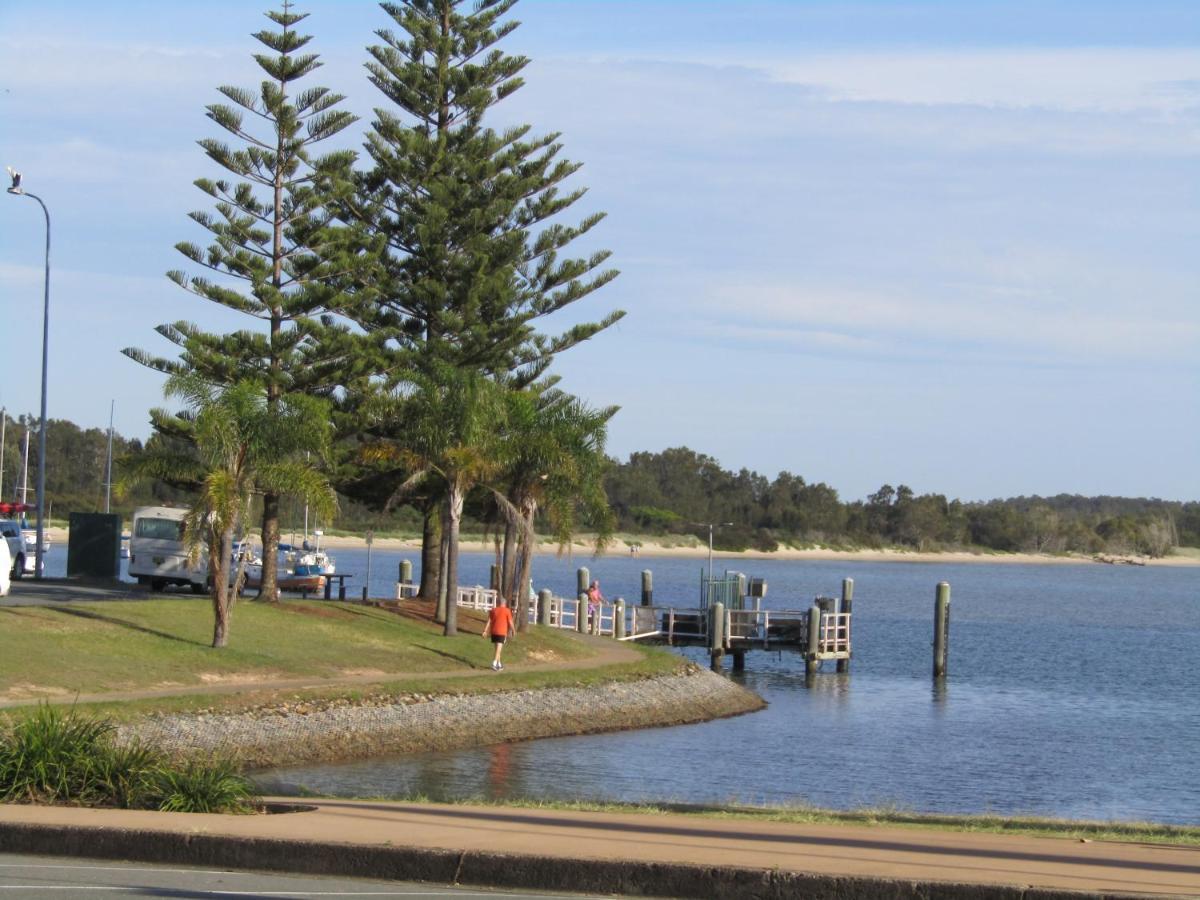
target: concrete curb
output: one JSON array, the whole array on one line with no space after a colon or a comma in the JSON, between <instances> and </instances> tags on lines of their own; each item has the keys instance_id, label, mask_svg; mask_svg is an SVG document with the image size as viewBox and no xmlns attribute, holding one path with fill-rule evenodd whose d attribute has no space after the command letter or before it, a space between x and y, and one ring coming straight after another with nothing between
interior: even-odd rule
<instances>
[{"instance_id":1,"label":"concrete curb","mask_svg":"<svg viewBox=\"0 0 1200 900\"><path fill-rule=\"evenodd\" d=\"M526 854L512 854L179 833L162 831L0 822L0 852L92 858L280 872L538 890L721 900L790 900L797 897L824 900L1079 900L1084 897L1117 900L1147 895L1057 891L1009 885L982 885L826 876L787 871L619 860L565 859Z\"/></svg>"}]
</instances>

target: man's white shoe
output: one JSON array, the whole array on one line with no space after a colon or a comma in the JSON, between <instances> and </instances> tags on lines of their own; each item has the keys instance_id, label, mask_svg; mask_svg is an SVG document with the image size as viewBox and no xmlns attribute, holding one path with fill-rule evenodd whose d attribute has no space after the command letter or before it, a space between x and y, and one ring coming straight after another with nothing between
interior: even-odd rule
<instances>
[{"instance_id":1,"label":"man's white shoe","mask_svg":"<svg viewBox=\"0 0 1200 900\"><path fill-rule=\"evenodd\" d=\"M492 665L492 669L495 671L499 671L501 667L500 663L497 661L493 661Z\"/></svg>"}]
</instances>

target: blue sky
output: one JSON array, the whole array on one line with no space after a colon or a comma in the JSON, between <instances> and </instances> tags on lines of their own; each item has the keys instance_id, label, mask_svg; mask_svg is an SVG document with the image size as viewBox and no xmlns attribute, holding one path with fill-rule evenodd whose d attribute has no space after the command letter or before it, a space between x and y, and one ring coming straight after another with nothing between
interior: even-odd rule
<instances>
[{"instance_id":1,"label":"blue sky","mask_svg":"<svg viewBox=\"0 0 1200 900\"><path fill-rule=\"evenodd\" d=\"M499 107L493 125L530 121L537 132L562 131L566 157L585 163L575 181L590 189L579 210L604 209L609 216L579 250L609 247L622 276L553 326L623 307L624 322L558 361L566 386L597 405L620 404L609 438L614 455L682 445L772 477L785 468L855 500L887 482L966 499L1065 492L1200 499L1200 311L1200 9L1194 2L579 2L522 0L507 51L530 55L526 87ZM243 322L175 288L162 273L184 265L173 243L204 238L186 213L206 206L191 180L215 173L194 142L215 133L202 112L221 84L256 85L252 38L268 5L239 2L86 4L6 0L0 8L0 162L19 169L53 215L49 414L104 428L113 398L120 433L145 437L149 407L161 404L161 379L118 354L128 345L168 352L153 325L183 319L229 329ZM0 401L11 413L37 411L39 385L43 231L37 204L7 196L0 203L0 294L7 360ZM374 3L318 1L300 5L325 65L312 81L339 89L364 120L382 99L362 76L363 49L390 20Z\"/></svg>"}]
</instances>

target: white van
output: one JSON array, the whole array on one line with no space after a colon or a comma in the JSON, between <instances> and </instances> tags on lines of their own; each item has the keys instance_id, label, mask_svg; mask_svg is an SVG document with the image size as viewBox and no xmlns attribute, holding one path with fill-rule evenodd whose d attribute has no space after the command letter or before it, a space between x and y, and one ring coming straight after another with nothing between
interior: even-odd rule
<instances>
[{"instance_id":1,"label":"white van","mask_svg":"<svg viewBox=\"0 0 1200 900\"><path fill-rule=\"evenodd\" d=\"M169 584L188 586L196 593L204 593L207 589L208 575L206 554L202 553L195 566L189 564L188 552L183 540L184 520L188 513L188 509L152 506L135 509L130 541L129 574L140 584L149 584L153 590L160 591Z\"/></svg>"}]
</instances>

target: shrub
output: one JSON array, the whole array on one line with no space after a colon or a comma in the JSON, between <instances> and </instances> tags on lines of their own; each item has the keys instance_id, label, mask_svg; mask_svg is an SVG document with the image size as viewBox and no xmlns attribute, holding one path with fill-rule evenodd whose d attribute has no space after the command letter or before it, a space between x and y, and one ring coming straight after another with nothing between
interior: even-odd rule
<instances>
[{"instance_id":1,"label":"shrub","mask_svg":"<svg viewBox=\"0 0 1200 900\"><path fill-rule=\"evenodd\" d=\"M233 763L227 760L192 760L179 767L158 769L157 776L158 809L165 811L186 812L249 812L253 810L254 792L248 780L238 773Z\"/></svg>"},{"instance_id":2,"label":"shrub","mask_svg":"<svg viewBox=\"0 0 1200 900\"><path fill-rule=\"evenodd\" d=\"M0 802L63 804L182 811L223 812L246 812L254 809L256 797L249 782L237 773L232 761L195 760L173 765L161 751L138 742L118 743L115 739L115 726L112 720L41 704L34 712L0 729Z\"/></svg>"}]
</instances>

